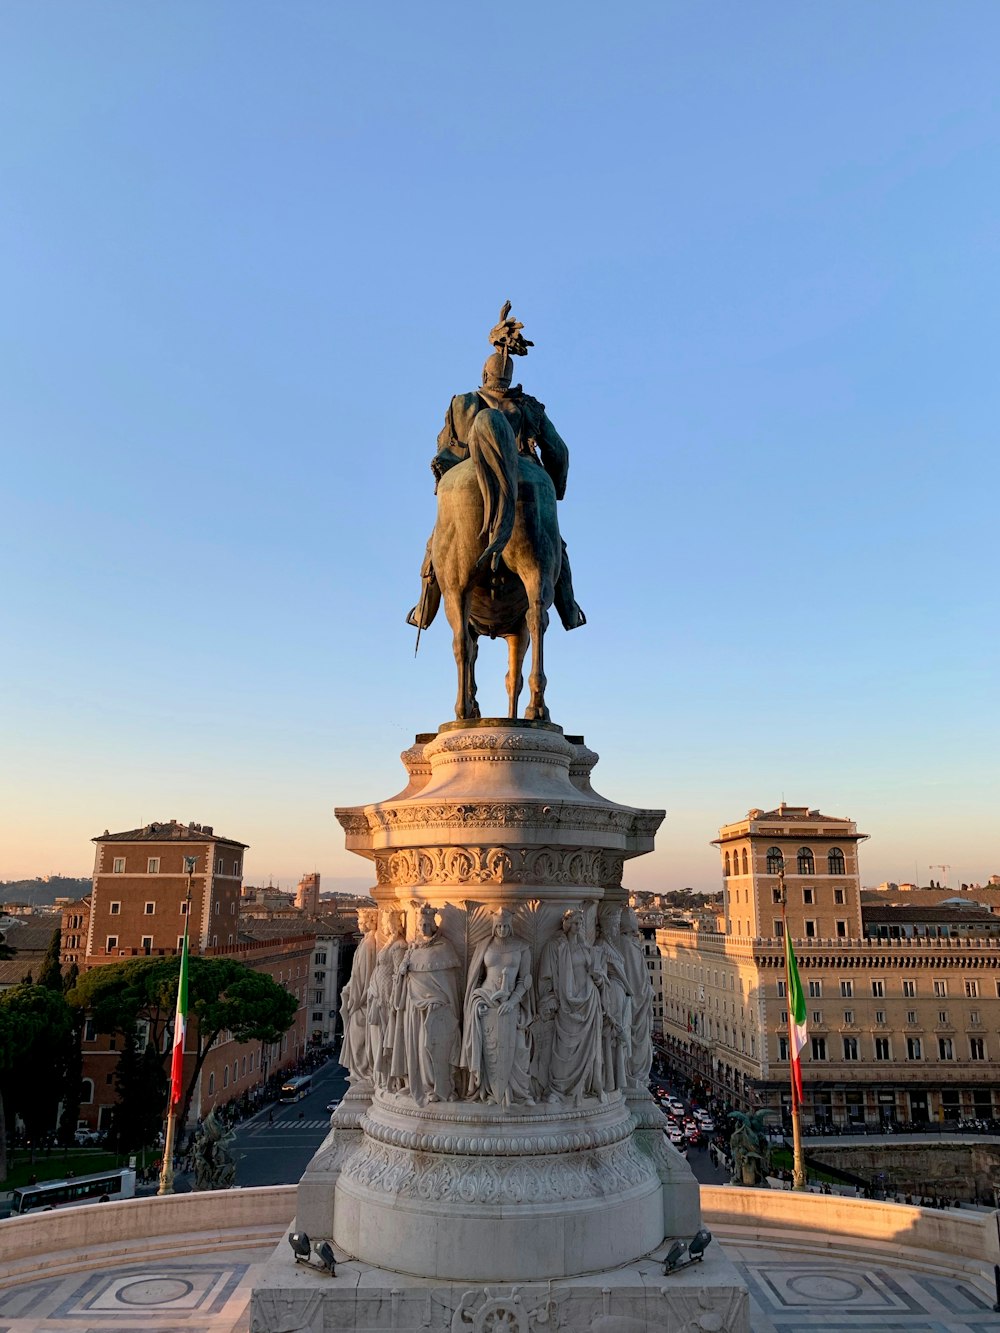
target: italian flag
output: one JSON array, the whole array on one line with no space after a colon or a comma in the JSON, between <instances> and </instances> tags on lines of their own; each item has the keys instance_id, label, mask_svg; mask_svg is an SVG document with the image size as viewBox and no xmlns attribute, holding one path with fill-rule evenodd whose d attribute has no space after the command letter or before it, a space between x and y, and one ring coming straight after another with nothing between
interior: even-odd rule
<instances>
[{"instance_id":1,"label":"italian flag","mask_svg":"<svg viewBox=\"0 0 1000 1333\"><path fill-rule=\"evenodd\" d=\"M189 899L189 912L185 919L185 928L183 938L174 1029L171 1074L170 1107L176 1107L182 1101L183 1079L183 1063L187 1018L188 996L188 924L190 909Z\"/></svg>"},{"instance_id":2,"label":"italian flag","mask_svg":"<svg viewBox=\"0 0 1000 1333\"><path fill-rule=\"evenodd\" d=\"M790 938L786 928L785 933L786 973L787 981L791 1072L794 1098L800 1106L803 1099L800 1054L807 1041L807 1015L805 999Z\"/></svg>"}]
</instances>

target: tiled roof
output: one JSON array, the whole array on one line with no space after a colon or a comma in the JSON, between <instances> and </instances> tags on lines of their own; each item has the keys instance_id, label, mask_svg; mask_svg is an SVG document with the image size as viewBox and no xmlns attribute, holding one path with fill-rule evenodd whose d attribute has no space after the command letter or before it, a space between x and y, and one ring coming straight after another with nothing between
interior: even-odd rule
<instances>
[{"instance_id":1,"label":"tiled roof","mask_svg":"<svg viewBox=\"0 0 1000 1333\"><path fill-rule=\"evenodd\" d=\"M786 807L765 811L759 811L753 817L755 821L786 821L798 824L805 823L851 822L843 817L826 815L816 810L809 810L804 807Z\"/></svg>"},{"instance_id":2,"label":"tiled roof","mask_svg":"<svg viewBox=\"0 0 1000 1333\"><path fill-rule=\"evenodd\" d=\"M891 905L863 905L863 918L866 923L885 923L918 922L922 923L947 922L951 923L968 922L990 922L1000 928L1000 918L984 908L962 904L942 904L927 906Z\"/></svg>"},{"instance_id":3,"label":"tiled roof","mask_svg":"<svg viewBox=\"0 0 1000 1333\"><path fill-rule=\"evenodd\" d=\"M175 820L164 822L153 822L141 828L113 834L107 831L91 840L98 843L109 842L151 842L184 841L210 842L244 848L249 845L214 833L213 827L194 824L185 825Z\"/></svg>"},{"instance_id":4,"label":"tiled roof","mask_svg":"<svg viewBox=\"0 0 1000 1333\"><path fill-rule=\"evenodd\" d=\"M60 918L55 916L46 924L15 925L5 926L2 931L7 945L18 950L21 956L28 954L44 954L48 948L54 934L60 927Z\"/></svg>"}]
</instances>

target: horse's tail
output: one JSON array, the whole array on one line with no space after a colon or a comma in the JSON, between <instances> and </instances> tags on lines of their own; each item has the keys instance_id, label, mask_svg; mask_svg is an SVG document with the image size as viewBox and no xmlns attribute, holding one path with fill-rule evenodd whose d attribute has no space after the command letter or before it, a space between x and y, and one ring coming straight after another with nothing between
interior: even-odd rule
<instances>
[{"instance_id":1,"label":"horse's tail","mask_svg":"<svg viewBox=\"0 0 1000 1333\"><path fill-rule=\"evenodd\" d=\"M477 563L477 568L487 561L495 568L512 534L515 518L518 483L518 453L514 434L504 414L497 410L484 408L475 416L469 435L469 447L483 499L484 518L480 536L486 536L487 544Z\"/></svg>"}]
</instances>

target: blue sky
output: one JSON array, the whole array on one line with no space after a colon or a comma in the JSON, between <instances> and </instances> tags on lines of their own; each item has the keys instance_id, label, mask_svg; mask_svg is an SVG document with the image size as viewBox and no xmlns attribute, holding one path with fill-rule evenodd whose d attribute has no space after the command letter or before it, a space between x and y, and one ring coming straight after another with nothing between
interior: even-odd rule
<instances>
[{"instance_id":1,"label":"blue sky","mask_svg":"<svg viewBox=\"0 0 1000 1333\"><path fill-rule=\"evenodd\" d=\"M399 750L453 715L454 671L444 618L425 635L416 661L406 615L434 508L428 463L450 395L475 387L499 305L508 296L536 346L518 370L571 447L570 485L560 517L588 627L548 636L552 718L602 753L594 784L615 799L669 810L656 853L629 868L633 887L718 887L717 826L784 799L855 818L868 834L863 879L908 878L947 862L952 884L998 872L997 311L1000 306L1000 13L994 3L533 5L95 4L8 4L0 17L0 439L3 451L0 875L89 872L92 835L157 819L194 819L250 843L248 878L369 877L364 863L347 855L331 807L386 797L400 787ZM502 711L502 648L485 645L478 674L484 711Z\"/></svg>"}]
</instances>

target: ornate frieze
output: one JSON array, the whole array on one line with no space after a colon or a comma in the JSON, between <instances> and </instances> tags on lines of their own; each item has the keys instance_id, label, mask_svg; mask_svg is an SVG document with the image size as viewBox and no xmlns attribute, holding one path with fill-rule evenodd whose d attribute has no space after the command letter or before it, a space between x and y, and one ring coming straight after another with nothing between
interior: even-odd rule
<instances>
[{"instance_id":1,"label":"ornate frieze","mask_svg":"<svg viewBox=\"0 0 1000 1333\"><path fill-rule=\"evenodd\" d=\"M462 847L446 845L380 852L375 855L377 882L381 885L407 887L429 884L447 886L494 884L553 884L562 886L599 887L608 881L609 864L602 849L466 845Z\"/></svg>"}]
</instances>

